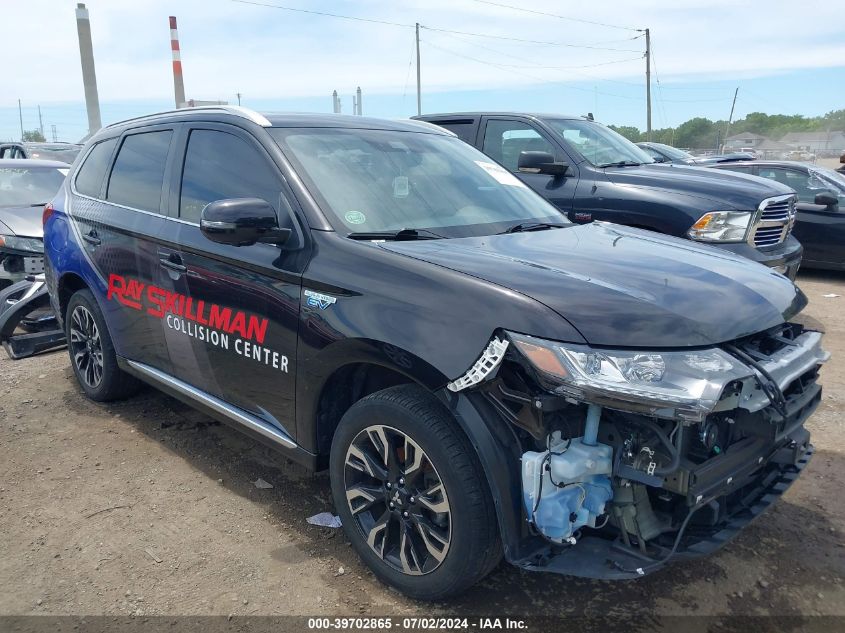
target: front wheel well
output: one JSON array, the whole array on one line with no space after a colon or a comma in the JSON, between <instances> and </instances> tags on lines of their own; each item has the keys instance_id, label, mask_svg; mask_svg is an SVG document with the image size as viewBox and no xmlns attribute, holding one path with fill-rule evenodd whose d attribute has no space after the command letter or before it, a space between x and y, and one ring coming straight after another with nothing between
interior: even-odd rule
<instances>
[{"instance_id":1,"label":"front wheel well","mask_svg":"<svg viewBox=\"0 0 845 633\"><path fill-rule=\"evenodd\" d=\"M385 366L368 363L355 363L337 369L324 384L318 400L317 411L317 444L318 454L325 457L329 454L334 434L342 417L351 406L366 396L389 387L404 384L415 384L414 380L403 374Z\"/></svg>"},{"instance_id":2,"label":"front wheel well","mask_svg":"<svg viewBox=\"0 0 845 633\"><path fill-rule=\"evenodd\" d=\"M58 294L60 313L60 317L64 318L70 299L75 292L88 288L86 282L78 275L74 273L67 273L60 278L58 285Z\"/></svg>"}]
</instances>

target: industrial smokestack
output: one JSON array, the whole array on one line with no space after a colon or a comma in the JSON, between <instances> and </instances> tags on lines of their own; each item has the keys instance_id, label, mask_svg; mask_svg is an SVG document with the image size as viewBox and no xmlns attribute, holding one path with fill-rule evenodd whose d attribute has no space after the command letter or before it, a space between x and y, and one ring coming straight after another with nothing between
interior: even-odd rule
<instances>
[{"instance_id":1,"label":"industrial smokestack","mask_svg":"<svg viewBox=\"0 0 845 633\"><path fill-rule=\"evenodd\" d=\"M337 114L340 113L340 104L338 95L337 90L334 90L332 95L333 101L333 113Z\"/></svg>"},{"instance_id":2,"label":"industrial smokestack","mask_svg":"<svg viewBox=\"0 0 845 633\"><path fill-rule=\"evenodd\" d=\"M360 86L358 86L357 89L357 100L356 102L357 106L357 110L356 114L360 116L362 115L362 102L361 100L362 96L362 92Z\"/></svg>"},{"instance_id":3,"label":"industrial smokestack","mask_svg":"<svg viewBox=\"0 0 845 633\"><path fill-rule=\"evenodd\" d=\"M84 3L78 3L76 11L77 26L84 90L87 110L89 133L94 133L102 127L95 70L89 13Z\"/></svg>"},{"instance_id":4,"label":"industrial smokestack","mask_svg":"<svg viewBox=\"0 0 845 633\"><path fill-rule=\"evenodd\" d=\"M186 102L182 69L176 17L171 15L169 18L171 39L172 59L174 81L175 103L177 108L183 107Z\"/></svg>"}]
</instances>

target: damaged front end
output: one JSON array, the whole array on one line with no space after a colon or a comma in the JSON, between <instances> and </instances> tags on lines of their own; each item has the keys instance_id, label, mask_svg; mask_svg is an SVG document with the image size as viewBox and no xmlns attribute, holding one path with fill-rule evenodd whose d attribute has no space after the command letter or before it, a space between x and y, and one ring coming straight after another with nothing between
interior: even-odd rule
<instances>
[{"instance_id":1,"label":"damaged front end","mask_svg":"<svg viewBox=\"0 0 845 633\"><path fill-rule=\"evenodd\" d=\"M471 370L448 386L454 392L466 390L483 399L510 425L520 446L522 511L527 526L519 548L510 555L511 562L527 569L598 578L631 578L655 571L671 559L706 555L724 544L768 506L796 479L813 452L804 423L822 399L817 370L830 356L821 349L821 334L791 323L714 348L666 351L614 350L554 342L505 331L493 341Z\"/></svg>"}]
</instances>

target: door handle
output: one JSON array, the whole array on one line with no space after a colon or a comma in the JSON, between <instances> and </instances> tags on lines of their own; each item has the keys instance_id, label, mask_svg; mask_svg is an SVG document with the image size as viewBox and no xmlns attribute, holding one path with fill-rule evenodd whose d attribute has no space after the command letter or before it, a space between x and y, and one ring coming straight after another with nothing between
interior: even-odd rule
<instances>
[{"instance_id":1,"label":"door handle","mask_svg":"<svg viewBox=\"0 0 845 633\"><path fill-rule=\"evenodd\" d=\"M101 245L101 240L97 234L96 230L92 229L88 233L82 236L84 241L93 246Z\"/></svg>"},{"instance_id":2,"label":"door handle","mask_svg":"<svg viewBox=\"0 0 845 633\"><path fill-rule=\"evenodd\" d=\"M177 255L172 255L169 257L160 257L159 261L161 266L169 270L176 272L183 273L187 272L187 267L181 263L181 258Z\"/></svg>"}]
</instances>

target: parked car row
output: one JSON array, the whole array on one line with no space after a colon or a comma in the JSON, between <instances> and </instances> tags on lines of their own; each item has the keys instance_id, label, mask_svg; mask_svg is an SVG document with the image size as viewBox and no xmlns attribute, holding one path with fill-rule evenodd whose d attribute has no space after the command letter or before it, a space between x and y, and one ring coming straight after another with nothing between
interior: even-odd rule
<instances>
[{"instance_id":1,"label":"parked car row","mask_svg":"<svg viewBox=\"0 0 845 633\"><path fill-rule=\"evenodd\" d=\"M482 579L502 558L523 569L606 579L639 578L675 560L707 555L728 541L794 483L814 452L805 423L821 401L822 335L795 322L808 299L784 274L794 276L802 251L791 232L796 194L780 181L682 165L655 165L643 151L601 125L576 117L483 113L426 116L427 123L322 115L265 115L241 108L217 106L161 113L108 126L94 134L43 214L46 280L52 305L66 332L70 362L82 390L96 402L128 397L145 381L314 469L328 469L336 512L355 551L382 581L419 600L450 597Z\"/></svg>"},{"instance_id":2,"label":"parked car row","mask_svg":"<svg viewBox=\"0 0 845 633\"><path fill-rule=\"evenodd\" d=\"M705 165L744 160L752 160L758 157L755 153L742 151L725 154L715 154L704 156L695 156L683 150L665 144L653 142L641 142L636 145L642 149L657 163L672 163L692 165Z\"/></svg>"}]
</instances>

